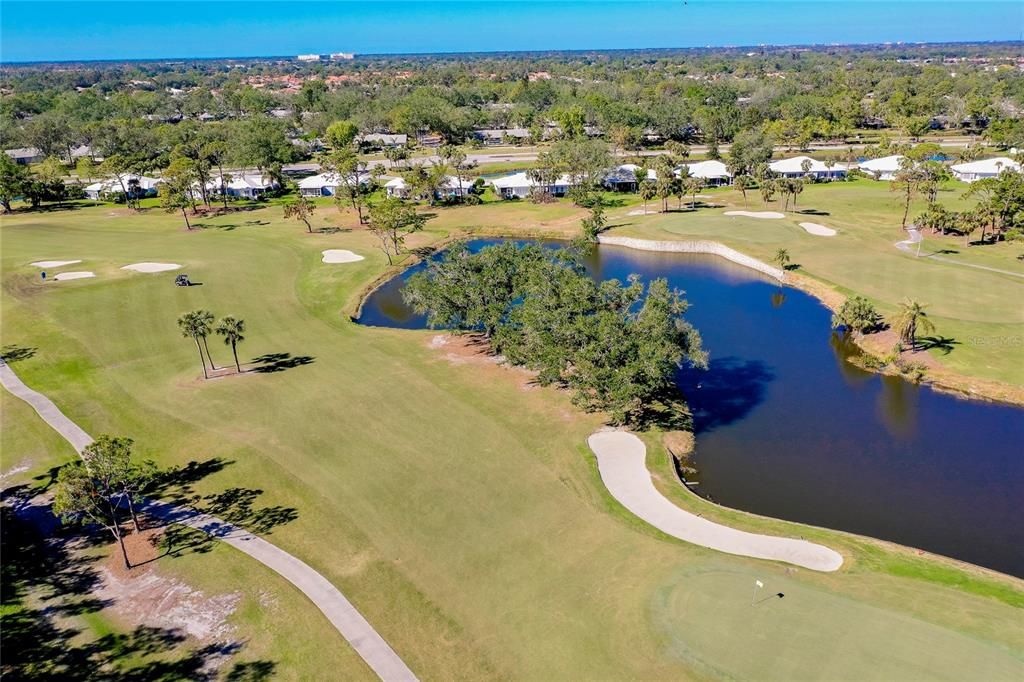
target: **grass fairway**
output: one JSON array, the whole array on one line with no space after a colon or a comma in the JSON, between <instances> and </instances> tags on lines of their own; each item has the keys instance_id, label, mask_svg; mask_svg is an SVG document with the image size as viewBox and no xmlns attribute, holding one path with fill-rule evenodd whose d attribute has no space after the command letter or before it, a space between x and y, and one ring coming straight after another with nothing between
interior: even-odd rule
<instances>
[{"instance_id":1,"label":"grass fairway","mask_svg":"<svg viewBox=\"0 0 1024 682\"><path fill-rule=\"evenodd\" d=\"M902 204L899 195L889 192L889 182L861 181L809 185L799 198L799 210L778 221L725 215L723 210L744 208L741 193L731 189L711 191L708 203L716 206L692 212L673 212L649 216L626 216L622 211L615 214L612 233L650 239L713 239L768 262L778 248L786 248L801 271L847 294L858 293L871 299L885 315L891 314L906 296L925 303L940 335L954 340L950 350L931 350L947 367L960 373L1024 387L1024 278L923 258L916 258L894 248L894 243L906 238L900 227ZM957 263L983 266L1024 274L1024 264L1017 258L1024 253L1024 243L1005 243L982 246L966 246L964 238L928 235L920 252L925 256L941 251L941 256ZM953 209L964 208L964 184L950 182L940 194L940 202ZM799 227L800 222L816 222L839 230L835 237L812 236ZM782 210L778 200L764 206L756 191L749 191L747 205L750 211ZM917 200L910 213L911 219L923 210L924 200Z\"/></svg>"},{"instance_id":2,"label":"grass fairway","mask_svg":"<svg viewBox=\"0 0 1024 682\"><path fill-rule=\"evenodd\" d=\"M917 661L925 676L946 674L944 654L955 641L962 659L981 671L994 650L1024 671L1020 583L922 558L921 565L941 569L944 580L933 579L926 571L894 576L902 551L832 532L813 531L849 559L842 573L827 576L721 555L667 539L623 511L605 492L584 441L600 420L577 412L557 391L522 387L512 372L489 365L453 362L428 344L432 334L359 327L343 315L363 287L384 271L386 262L365 230L310 234L273 207L204 220L206 228L186 233L178 217L152 211L137 215L105 207L2 217L3 343L37 349L15 367L27 384L47 394L88 432L132 435L143 453L166 465L222 458L226 466L195 486L203 493L238 486L262 491L255 504L295 507L298 519L275 529L268 539L307 562L340 587L421 678L618 679L703 677L711 670L742 672L734 648L704 642L687 613L655 608L678 583L681 572L785 573L809 611L819 613L825 628L842 629L848 616L838 603L860 604L864 627L895 632L877 666L878 675L893 678ZM261 632L261 656L309 678L361 676L366 670L309 603L240 554L223 548L180 564L198 584L226 590L232 581L261 580L283 600L294 600L294 614L266 625L252 605L241 617L240 634ZM239 355L252 367L253 357L278 352L304 359L279 371L202 381L194 344L181 337L174 322L180 313L197 308L243 317L249 329ZM563 203L541 206L525 203L436 210L437 218L412 244L427 244L462 226L496 229L565 230L581 212ZM82 258L95 279L43 284L29 262L43 258ZM177 262L202 287L174 288L172 274L129 274L118 267L143 260ZM796 677L820 677L821 653L815 641L791 646L786 664ZM700 603L698 627L727 634L736 614L712 601ZM367 259L348 265L323 265L319 251L327 248L349 248ZM4 440L4 469L33 450L29 437ZM898 640L907 613L942 638ZM307 648L296 650L291 627L301 616L308 639ZM792 524L758 520L776 532L804 533ZM678 641L691 642L702 658L679 655ZM227 365L231 353L211 338L214 356ZM336 212L317 213L316 225L339 224Z\"/></svg>"}]
</instances>

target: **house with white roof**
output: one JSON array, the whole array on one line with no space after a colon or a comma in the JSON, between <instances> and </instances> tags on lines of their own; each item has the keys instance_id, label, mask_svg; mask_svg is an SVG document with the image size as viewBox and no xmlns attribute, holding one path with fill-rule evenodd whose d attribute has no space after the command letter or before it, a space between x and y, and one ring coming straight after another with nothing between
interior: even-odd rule
<instances>
[{"instance_id":1,"label":"house with white roof","mask_svg":"<svg viewBox=\"0 0 1024 682\"><path fill-rule=\"evenodd\" d=\"M828 180L846 177L847 168L836 166L830 168L824 163L807 156L798 156L793 158L776 161L769 164L769 169L779 176L787 178L795 178L812 177L818 179ZM805 161L810 163L808 169L804 170Z\"/></svg>"},{"instance_id":2,"label":"house with white roof","mask_svg":"<svg viewBox=\"0 0 1024 682\"><path fill-rule=\"evenodd\" d=\"M901 167L901 163L905 157L897 154L865 161L858 164L858 168L878 180L892 180Z\"/></svg>"},{"instance_id":3,"label":"house with white roof","mask_svg":"<svg viewBox=\"0 0 1024 682\"><path fill-rule=\"evenodd\" d=\"M503 128L501 129L478 129L473 131L471 136L485 145L498 145L510 143L515 144L519 144L529 141L531 135L529 130L525 128Z\"/></svg>"},{"instance_id":4,"label":"house with white roof","mask_svg":"<svg viewBox=\"0 0 1024 682\"><path fill-rule=\"evenodd\" d=\"M602 183L608 188L615 191L633 192L638 189L636 171L640 169L640 166L636 164L622 164L608 171ZM648 168L646 175L647 180L657 181L657 172L652 168Z\"/></svg>"},{"instance_id":5,"label":"house with white roof","mask_svg":"<svg viewBox=\"0 0 1024 682\"><path fill-rule=\"evenodd\" d=\"M305 178L298 182L299 191L302 196L309 197L336 196L339 186L345 185L345 178L335 173L329 172L326 172ZM368 174L364 173L359 177L359 184L364 186L368 184L369 180Z\"/></svg>"},{"instance_id":6,"label":"house with white roof","mask_svg":"<svg viewBox=\"0 0 1024 682\"><path fill-rule=\"evenodd\" d=\"M955 178L961 181L969 183L982 179L998 177L1004 170L1021 171L1021 164L1007 157L998 157L953 165L951 169Z\"/></svg>"},{"instance_id":7,"label":"house with white roof","mask_svg":"<svg viewBox=\"0 0 1024 682\"><path fill-rule=\"evenodd\" d=\"M446 176L440 188L435 194L436 199L448 199L466 196L471 193L474 183L468 179L460 179L454 176ZM422 197L412 195L412 189L404 178L398 177L389 181L384 185L386 196L405 199Z\"/></svg>"},{"instance_id":8,"label":"house with white roof","mask_svg":"<svg viewBox=\"0 0 1024 682\"><path fill-rule=\"evenodd\" d=\"M278 188L279 184L269 176L257 174L242 173L228 175L225 191L228 196L240 197L252 199L258 198L267 192ZM220 193L223 184L220 176L215 176L207 186L215 193Z\"/></svg>"},{"instance_id":9,"label":"house with white roof","mask_svg":"<svg viewBox=\"0 0 1024 682\"><path fill-rule=\"evenodd\" d=\"M524 199L530 196L531 191L535 188L541 188L548 193L554 196L565 196L568 192L572 185L571 178L567 175L560 176L551 184L545 185L529 177L528 173L524 171L491 180L490 184L494 187L496 194L505 199Z\"/></svg>"},{"instance_id":10,"label":"house with white roof","mask_svg":"<svg viewBox=\"0 0 1024 682\"><path fill-rule=\"evenodd\" d=\"M121 176L115 176L89 185L84 188L84 192L87 198L94 200L99 200L110 195L122 195L126 192L131 195L133 199L156 195L161 181L155 178L133 174L125 174Z\"/></svg>"},{"instance_id":11,"label":"house with white roof","mask_svg":"<svg viewBox=\"0 0 1024 682\"><path fill-rule=\"evenodd\" d=\"M690 176L704 180L707 185L713 186L730 184L732 180L732 175L724 163L718 160L707 160L684 164L675 174L680 175L681 168L688 168Z\"/></svg>"}]
</instances>

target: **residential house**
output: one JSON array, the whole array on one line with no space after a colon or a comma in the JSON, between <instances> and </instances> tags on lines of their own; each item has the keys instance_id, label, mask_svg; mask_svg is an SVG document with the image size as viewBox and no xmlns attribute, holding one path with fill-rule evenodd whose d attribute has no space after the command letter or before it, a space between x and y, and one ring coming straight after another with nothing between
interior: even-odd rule
<instances>
[{"instance_id":1,"label":"residential house","mask_svg":"<svg viewBox=\"0 0 1024 682\"><path fill-rule=\"evenodd\" d=\"M404 134L370 133L369 134L359 135L356 140L360 147L368 149L379 149L401 147L406 146L408 142L408 136Z\"/></svg>"},{"instance_id":2,"label":"residential house","mask_svg":"<svg viewBox=\"0 0 1024 682\"><path fill-rule=\"evenodd\" d=\"M525 128L505 128L501 129L479 129L472 132L472 137L485 145L520 144L528 142L531 137L529 130Z\"/></svg>"},{"instance_id":3,"label":"residential house","mask_svg":"<svg viewBox=\"0 0 1024 682\"><path fill-rule=\"evenodd\" d=\"M19 148L5 150L5 153L14 160L16 164L23 165L28 165L34 163L40 162L45 159L42 151L37 148L31 147Z\"/></svg>"},{"instance_id":4,"label":"residential house","mask_svg":"<svg viewBox=\"0 0 1024 682\"><path fill-rule=\"evenodd\" d=\"M635 192L638 188L636 173L640 166L636 164L622 164L610 170L605 176L603 183L607 188L615 191L630 192ZM646 175L648 180L657 181L657 172L653 169L649 168Z\"/></svg>"},{"instance_id":5,"label":"residential house","mask_svg":"<svg viewBox=\"0 0 1024 682\"><path fill-rule=\"evenodd\" d=\"M156 195L161 181L155 178L133 174L125 174L121 176L115 176L86 186L84 192L87 198L94 200L100 200L110 196L117 196L122 195L127 191L133 198L142 198Z\"/></svg>"},{"instance_id":6,"label":"residential house","mask_svg":"<svg viewBox=\"0 0 1024 682\"><path fill-rule=\"evenodd\" d=\"M727 185L731 183L732 179L732 175L724 163L718 160L707 160L683 164L682 168L688 168L690 176L704 180L707 185L712 186ZM678 170L676 175L680 174Z\"/></svg>"},{"instance_id":7,"label":"residential house","mask_svg":"<svg viewBox=\"0 0 1024 682\"><path fill-rule=\"evenodd\" d=\"M279 188L279 184L268 176L252 173L241 173L228 175L225 189L228 196L252 199L256 199L273 190ZM220 193L222 186L221 176L215 176L209 183L208 188L214 193Z\"/></svg>"},{"instance_id":8,"label":"residential house","mask_svg":"<svg viewBox=\"0 0 1024 682\"><path fill-rule=\"evenodd\" d=\"M504 199L524 199L529 197L534 188L540 188L554 196L565 196L572 185L571 178L567 175L562 175L549 185L545 185L529 177L528 172L520 172L494 179L489 182L494 188L496 193Z\"/></svg>"},{"instance_id":9,"label":"residential house","mask_svg":"<svg viewBox=\"0 0 1024 682\"><path fill-rule=\"evenodd\" d=\"M305 178L298 182L298 186L300 194L305 197L336 196L339 186L343 185L343 178L337 174L330 172L326 172ZM364 186L368 184L369 178L368 174L363 174L359 179L359 184Z\"/></svg>"},{"instance_id":10,"label":"residential house","mask_svg":"<svg viewBox=\"0 0 1024 682\"><path fill-rule=\"evenodd\" d=\"M446 176L440 190L435 193L435 199L448 199L465 196L471 193L474 182L468 179L460 179L454 176ZM389 181L384 185L386 196L405 199L415 199L424 198L421 196L413 196L412 189L403 178L399 177Z\"/></svg>"},{"instance_id":11,"label":"residential house","mask_svg":"<svg viewBox=\"0 0 1024 682\"><path fill-rule=\"evenodd\" d=\"M1004 170L1021 171L1021 164L1007 157L998 157L953 165L951 169L955 178L961 181L969 183L982 179L998 177Z\"/></svg>"},{"instance_id":12,"label":"residential house","mask_svg":"<svg viewBox=\"0 0 1024 682\"><path fill-rule=\"evenodd\" d=\"M792 178L812 177L817 179L828 180L843 178L847 175L847 168L836 166L830 168L824 163L807 156L799 156L774 162L769 164L769 169L781 177ZM804 170L804 162L809 162L809 170Z\"/></svg>"},{"instance_id":13,"label":"residential house","mask_svg":"<svg viewBox=\"0 0 1024 682\"><path fill-rule=\"evenodd\" d=\"M897 154L879 158L867 160L862 162L857 165L858 168L878 180L892 180L901 167L901 163L905 157Z\"/></svg>"}]
</instances>

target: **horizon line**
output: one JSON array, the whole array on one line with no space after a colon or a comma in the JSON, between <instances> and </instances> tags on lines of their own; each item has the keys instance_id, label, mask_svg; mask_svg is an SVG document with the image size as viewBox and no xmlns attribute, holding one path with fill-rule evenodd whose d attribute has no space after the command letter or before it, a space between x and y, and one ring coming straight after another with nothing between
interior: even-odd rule
<instances>
[{"instance_id":1,"label":"horizon line","mask_svg":"<svg viewBox=\"0 0 1024 682\"><path fill-rule=\"evenodd\" d=\"M510 55L577 54L597 53L695 51L774 49L817 49L871 47L911 47L1024 45L1024 41L1020 38L945 41L906 41L803 43L764 43L745 45L722 45L655 47L636 47L509 50L484 50L428 52L354 52L354 59L326 60L332 63L344 63L368 57L414 57ZM0 57L0 67L81 64L149 63L185 61L274 60L297 60L298 54L286 55L235 55L192 57L185 56L82 58L5 61ZM308 52L322 56L332 54Z\"/></svg>"}]
</instances>

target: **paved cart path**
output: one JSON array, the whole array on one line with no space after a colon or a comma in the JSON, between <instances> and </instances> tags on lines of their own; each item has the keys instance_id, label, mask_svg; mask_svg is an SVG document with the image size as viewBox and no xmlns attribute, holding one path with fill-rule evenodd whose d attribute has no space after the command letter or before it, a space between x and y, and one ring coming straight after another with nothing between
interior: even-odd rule
<instances>
[{"instance_id":1,"label":"paved cart path","mask_svg":"<svg viewBox=\"0 0 1024 682\"><path fill-rule=\"evenodd\" d=\"M180 523L206 532L255 559L288 580L314 603L377 675L383 680L401 682L413 681L417 678L390 646L337 588L318 572L300 560L250 532L212 516L160 501L148 500L142 505L146 512L165 521ZM0 383L12 394L30 404L45 422L62 436L80 453L94 439L63 413L49 398L25 385L6 363L0 360Z\"/></svg>"},{"instance_id":2,"label":"paved cart path","mask_svg":"<svg viewBox=\"0 0 1024 682\"><path fill-rule=\"evenodd\" d=\"M593 434L587 441L597 458L601 477L610 493L632 513L665 533L685 541L719 551L742 556L786 562L809 569L828 572L837 570L843 563L842 555L832 549L803 540L757 534L739 530L713 522L679 508L660 493L654 485L646 465L646 446L636 435L622 431L604 431Z\"/></svg>"}]
</instances>

